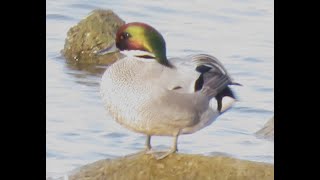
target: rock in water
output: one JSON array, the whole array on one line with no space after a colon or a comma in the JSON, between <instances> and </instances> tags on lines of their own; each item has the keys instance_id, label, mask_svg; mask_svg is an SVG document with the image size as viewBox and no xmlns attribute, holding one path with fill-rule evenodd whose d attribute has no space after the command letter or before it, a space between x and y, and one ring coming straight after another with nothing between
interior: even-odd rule
<instances>
[{"instance_id":1,"label":"rock in water","mask_svg":"<svg viewBox=\"0 0 320 180\"><path fill-rule=\"evenodd\" d=\"M75 171L69 178L69 180L100 180L104 179L111 180L148 180L152 179L179 180L202 180L206 179L229 180L257 180L255 179L264 180L274 180L274 166L270 164L237 159L225 156L208 156L184 154L173 154L166 158L161 160L156 160L152 155L148 154L138 153L112 160L101 160L85 166Z\"/></svg>"},{"instance_id":2,"label":"rock in water","mask_svg":"<svg viewBox=\"0 0 320 180\"><path fill-rule=\"evenodd\" d=\"M122 19L117 16L113 11L109 10L98 9L91 12L87 17L82 20L68 31L66 40L65 41L65 45L62 53L65 57L68 63L81 64L100 64L107 65L113 62L118 59L121 54L119 53L97 56L95 52L107 47L114 42L116 32L119 27L125 23Z\"/></svg>"},{"instance_id":3,"label":"rock in water","mask_svg":"<svg viewBox=\"0 0 320 180\"><path fill-rule=\"evenodd\" d=\"M261 138L265 138L267 139L274 140L274 117L272 117L264 126L263 128L256 132L256 135Z\"/></svg>"}]
</instances>

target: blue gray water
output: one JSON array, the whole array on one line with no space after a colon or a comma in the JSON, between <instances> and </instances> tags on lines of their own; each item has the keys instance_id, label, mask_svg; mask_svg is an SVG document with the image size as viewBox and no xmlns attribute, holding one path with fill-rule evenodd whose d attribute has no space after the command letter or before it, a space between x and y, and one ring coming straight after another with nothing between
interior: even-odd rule
<instances>
[{"instance_id":1,"label":"blue gray water","mask_svg":"<svg viewBox=\"0 0 320 180\"><path fill-rule=\"evenodd\" d=\"M99 87L100 75L85 71L77 70L66 65L65 60L59 52L63 47L68 29L76 24L92 10L98 8L111 9L127 22L140 21L148 23L155 27L163 34L167 44L167 53L169 57L198 53L206 53L214 55L221 60L235 80L245 86L233 88L240 100L231 110L222 116L210 126L194 134L181 136L179 140L179 152L211 155L209 154L224 153L238 158L273 163L274 153L274 143L270 141L256 138L253 133L258 130L273 116L274 102L274 28L273 20L274 14L273 0L226 0L222 1L202 0L195 0L191 3L181 0L152 0L148 1L132 0L94 0L90 1L80 0L47 0L46 23L47 28L46 87L46 115L46 152L47 176L54 177L61 176L71 170L86 164L100 159L117 157L136 152L142 148L145 140L143 135L131 132L114 122L104 109L99 94ZM170 148L172 138L164 137L158 137L151 139L158 149Z\"/></svg>"}]
</instances>

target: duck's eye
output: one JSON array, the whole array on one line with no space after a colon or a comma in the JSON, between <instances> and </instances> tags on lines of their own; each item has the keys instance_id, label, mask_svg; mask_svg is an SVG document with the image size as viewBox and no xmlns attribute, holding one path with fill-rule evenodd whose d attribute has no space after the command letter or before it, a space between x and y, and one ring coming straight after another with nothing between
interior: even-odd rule
<instances>
[{"instance_id":1,"label":"duck's eye","mask_svg":"<svg viewBox=\"0 0 320 180\"><path fill-rule=\"evenodd\" d=\"M128 33L126 32L125 32L121 34L120 38L121 40L126 39L127 39L132 36Z\"/></svg>"},{"instance_id":2,"label":"duck's eye","mask_svg":"<svg viewBox=\"0 0 320 180\"><path fill-rule=\"evenodd\" d=\"M126 32L124 32L122 36L122 39L128 39L130 36L130 34Z\"/></svg>"}]
</instances>

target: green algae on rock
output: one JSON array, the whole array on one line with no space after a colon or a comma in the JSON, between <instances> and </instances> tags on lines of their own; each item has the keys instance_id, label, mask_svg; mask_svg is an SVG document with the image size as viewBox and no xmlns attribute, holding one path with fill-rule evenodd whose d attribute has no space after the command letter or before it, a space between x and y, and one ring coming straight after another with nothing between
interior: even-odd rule
<instances>
[{"instance_id":1,"label":"green algae on rock","mask_svg":"<svg viewBox=\"0 0 320 180\"><path fill-rule=\"evenodd\" d=\"M98 9L91 12L87 17L82 20L76 25L70 28L67 34L67 39L66 37L64 48L62 52L68 63L75 64L100 64L107 65L112 63L118 59L122 56L119 52L116 53L96 56L96 52L109 46L114 42L115 35L119 27L125 23L122 19L117 16L113 11L109 10Z\"/></svg>"},{"instance_id":2,"label":"green algae on rock","mask_svg":"<svg viewBox=\"0 0 320 180\"><path fill-rule=\"evenodd\" d=\"M108 159L104 160L100 160L91 164L86 165L75 171L69 178L69 180L98 180L102 179L115 180L150 180L154 179L161 180L203 180L207 179L224 180L251 180L249 179L269 180L274 179L274 166L271 164L237 159L225 156L209 156L185 154L173 154L162 160L157 160L150 154L138 153L111 160Z\"/></svg>"}]
</instances>

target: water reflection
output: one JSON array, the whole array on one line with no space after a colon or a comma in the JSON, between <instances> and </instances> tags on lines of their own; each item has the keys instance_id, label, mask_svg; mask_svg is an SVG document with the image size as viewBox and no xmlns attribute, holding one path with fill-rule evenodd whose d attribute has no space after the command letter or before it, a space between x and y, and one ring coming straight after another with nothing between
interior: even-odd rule
<instances>
[{"instance_id":1,"label":"water reflection","mask_svg":"<svg viewBox=\"0 0 320 180\"><path fill-rule=\"evenodd\" d=\"M74 82L82 84L88 86L99 86L99 81L102 75L109 66L113 63L119 59L123 57L123 55L119 54L113 55L115 54L110 54L112 55L105 55L102 57L98 57L89 63L82 63L67 61L65 63L65 73L74 77Z\"/></svg>"},{"instance_id":2,"label":"water reflection","mask_svg":"<svg viewBox=\"0 0 320 180\"><path fill-rule=\"evenodd\" d=\"M106 69L107 69L109 65L102 65L79 63L66 63L66 67L71 71L67 71L66 73L72 75L73 75L77 78L86 78L88 75L93 76L101 76Z\"/></svg>"}]
</instances>

